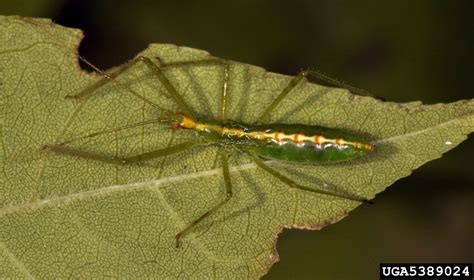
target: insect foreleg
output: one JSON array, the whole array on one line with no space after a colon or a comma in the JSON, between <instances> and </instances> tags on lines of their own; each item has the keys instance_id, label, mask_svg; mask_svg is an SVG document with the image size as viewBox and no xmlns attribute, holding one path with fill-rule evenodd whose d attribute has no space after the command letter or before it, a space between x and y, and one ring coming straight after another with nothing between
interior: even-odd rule
<instances>
[{"instance_id":1,"label":"insect foreleg","mask_svg":"<svg viewBox=\"0 0 474 280\"><path fill-rule=\"evenodd\" d=\"M137 97L146 103L165 112L169 112L169 110L163 108L148 99L131 88L116 80L117 77L124 73L139 62L142 61L138 58L137 58L126 64L115 71L109 74L101 70L84 58L80 56L78 56L80 60L84 62L95 70L103 76L100 80L90 85L78 93L65 96L66 98L75 99L80 99L87 98L97 91L96 90L105 85L111 82L133 95Z\"/></svg>"},{"instance_id":2,"label":"insect foreleg","mask_svg":"<svg viewBox=\"0 0 474 280\"><path fill-rule=\"evenodd\" d=\"M228 162L228 154L224 152L221 155L221 161L225 186L226 193L224 199L212 208L203 214L198 218L185 226L175 237L176 241L176 247L179 248L181 244L181 238L186 234L194 227L203 220L210 215L215 212L231 199L233 195L232 187L229 169Z\"/></svg>"},{"instance_id":3,"label":"insect foreleg","mask_svg":"<svg viewBox=\"0 0 474 280\"><path fill-rule=\"evenodd\" d=\"M103 78L96 82L90 85L83 90L76 94L67 95L66 98L77 99L81 99L89 96L93 94L96 90L110 82L112 82L121 88L139 98L148 104L154 107L166 112L171 112L168 110L164 109L159 106L135 91L129 87L117 81L115 78L119 76L125 72L143 59L139 58L141 57L136 58L131 61L110 74L103 71L97 67L92 63L83 57L79 55L77 55L78 58L97 72L101 74ZM67 48L70 48L60 41L56 40L51 34L47 32L43 32L53 40ZM26 18L22 18L23 21L36 27L40 26L35 22ZM42 33L42 29L37 31Z\"/></svg>"},{"instance_id":4,"label":"insect foreleg","mask_svg":"<svg viewBox=\"0 0 474 280\"><path fill-rule=\"evenodd\" d=\"M250 154L251 159L257 164L257 166L274 176L289 186L293 188L301 189L301 190L327 195L343 198L359 202L370 203L368 199L363 198L359 197L353 197L335 193L323 190L311 188L309 187L303 186L297 183L276 170L272 168L266 164L256 155Z\"/></svg>"}]
</instances>

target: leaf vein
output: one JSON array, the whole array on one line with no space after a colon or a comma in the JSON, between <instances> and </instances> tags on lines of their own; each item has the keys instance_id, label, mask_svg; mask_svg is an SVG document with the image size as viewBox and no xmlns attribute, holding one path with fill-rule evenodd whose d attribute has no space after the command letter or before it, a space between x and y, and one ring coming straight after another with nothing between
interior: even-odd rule
<instances>
[{"instance_id":1,"label":"leaf vein","mask_svg":"<svg viewBox=\"0 0 474 280\"><path fill-rule=\"evenodd\" d=\"M154 180L121 185L114 185L103 188L69 194L62 196L53 197L34 201L12 206L7 206L0 209L0 216L15 213L22 210L28 210L36 209L51 205L62 203L67 203L76 200L80 200L98 196L112 194L118 192L146 188L154 188L167 183L179 182L187 180L213 176L221 173L221 168L215 169L170 177ZM230 167L230 172L237 172L243 170L253 169L257 167L252 163L251 163Z\"/></svg>"},{"instance_id":2,"label":"leaf vein","mask_svg":"<svg viewBox=\"0 0 474 280\"><path fill-rule=\"evenodd\" d=\"M29 271L26 267L23 262L22 262L17 258L15 256L8 248L3 242L0 242L0 248L4 251L7 256L13 263L17 268L25 274L26 278L31 279L35 279L35 278Z\"/></svg>"},{"instance_id":3,"label":"leaf vein","mask_svg":"<svg viewBox=\"0 0 474 280\"><path fill-rule=\"evenodd\" d=\"M418 130L404 134L402 134L387 138L374 141L371 143L376 145L378 144L382 144L390 142L393 142L400 139L416 136L430 131L436 130L460 121L460 119L463 119L469 117L474 116L474 114L468 114L470 115L466 115L461 118L457 118L441 123L437 125Z\"/></svg>"}]
</instances>

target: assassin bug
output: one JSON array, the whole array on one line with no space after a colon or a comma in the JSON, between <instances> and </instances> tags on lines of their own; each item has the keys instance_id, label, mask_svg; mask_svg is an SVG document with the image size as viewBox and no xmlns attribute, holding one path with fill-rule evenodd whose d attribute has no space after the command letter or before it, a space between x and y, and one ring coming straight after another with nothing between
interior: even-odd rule
<instances>
[{"instance_id":1,"label":"assassin bug","mask_svg":"<svg viewBox=\"0 0 474 280\"><path fill-rule=\"evenodd\" d=\"M92 133L58 143L43 145L39 150L121 165L132 164L184 152L195 146L220 146L219 154L225 190L225 195L220 202L183 227L176 235L176 247L180 247L181 239L197 225L228 202L233 197L232 184L229 169L229 158L232 152L245 153L257 166L269 174L277 178L289 187L328 196L333 196L359 202L369 202L367 198L340 194L300 184L269 165L265 160L274 160L294 164L330 164L347 161L367 154L374 150L374 145L360 137L338 129L319 126L293 123L266 123L269 117L294 88L309 76L315 76L340 85L340 83L313 71L303 71L293 78L256 120L251 124L244 124L236 120L227 120L226 109L230 76L230 63L226 60L215 58L193 61L162 63L159 58L154 59L143 56L138 57L111 73L103 72L83 57L78 56L80 60L102 75L101 79L77 93L66 97L70 99L81 100L89 97L107 84L112 83L157 109L164 115L160 118ZM80 139L89 138L129 128L155 123L169 126L176 130L182 129L194 131L195 139L170 146L123 158L117 158L75 149L67 144ZM202 66L217 65L223 68L224 78L221 88L221 100L218 120L200 120L194 111L166 74L166 68ZM149 69L158 83L165 88L167 95L178 107L179 111L173 111L161 107L125 84L119 82L117 78L139 63ZM355 91L352 87L344 86L350 90ZM29 23L36 24L25 19Z\"/></svg>"}]
</instances>

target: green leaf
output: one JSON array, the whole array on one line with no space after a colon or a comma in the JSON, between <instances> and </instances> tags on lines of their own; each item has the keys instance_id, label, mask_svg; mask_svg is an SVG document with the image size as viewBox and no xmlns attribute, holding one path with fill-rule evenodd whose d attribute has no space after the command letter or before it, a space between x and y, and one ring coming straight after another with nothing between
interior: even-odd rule
<instances>
[{"instance_id":1,"label":"green leaf","mask_svg":"<svg viewBox=\"0 0 474 280\"><path fill-rule=\"evenodd\" d=\"M128 166L122 166L58 154L37 152L39 147L94 132L156 118L161 113L113 82L100 88L89 98L79 101L64 99L66 95L76 93L103 77L80 70L75 52L82 36L80 31L60 27L47 20L0 17L0 136L2 147L0 154L0 275L4 278L35 277L39 278L68 277L98 278L109 277L202 278L257 278L265 274L278 257L275 248L276 236L283 227L318 229L342 219L359 204L348 200L292 189L254 165L245 155L233 154L231 158L231 179L235 195L223 208L206 219L184 237L182 248L175 248L175 235L187 224L218 203L224 197L224 184L216 147L201 147L168 157ZM376 145L375 152L365 157L340 164L311 166L271 162L272 167L305 185L372 198L391 184L425 163L437 158L463 141L474 128L474 100L447 104L423 105L419 102L400 104L352 95L348 91L303 82L280 104L269 122L313 124L339 128L366 136ZM288 83L291 77L266 72L255 66L231 62L228 96L228 117L239 122L252 123ZM115 156L130 156L194 138L194 133L156 125L146 125L71 143L80 150ZM167 68L165 73L201 119L218 120L224 73L220 65ZM138 64L116 80L163 107L174 111L179 110L147 67ZM153 44L141 54L153 58L158 57L165 63L209 58L208 52L178 46Z\"/></svg>"}]
</instances>

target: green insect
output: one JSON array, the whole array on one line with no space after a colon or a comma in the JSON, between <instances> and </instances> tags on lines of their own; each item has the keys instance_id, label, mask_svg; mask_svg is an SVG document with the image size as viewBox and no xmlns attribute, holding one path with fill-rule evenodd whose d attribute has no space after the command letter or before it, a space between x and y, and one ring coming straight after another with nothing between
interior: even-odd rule
<instances>
[{"instance_id":1,"label":"green insect","mask_svg":"<svg viewBox=\"0 0 474 280\"><path fill-rule=\"evenodd\" d=\"M79 56L81 60L102 75L102 79L90 85L79 93L67 96L72 99L84 99L92 95L108 83L113 83L159 110L163 117L134 124L95 132L59 143L43 145L39 150L46 151L119 165L139 163L148 160L185 152L189 149L200 145L220 147L219 154L224 182L225 194L220 202L186 225L176 235L176 248L181 246L182 238L207 217L214 213L233 197L232 183L229 170L229 158L234 152L246 154L258 167L280 180L289 187L326 196L334 196L359 202L369 202L366 198L335 193L302 185L267 164L265 160L277 160L293 165L306 164L304 165L331 164L348 161L367 154L374 150L374 145L360 137L335 128L289 123L266 123L267 119L278 106L298 84L309 76L315 76L322 78L320 73L305 70L294 77L257 119L251 124L244 124L236 120L227 120L226 109L231 64L223 59L213 58L197 61L178 62L165 64L147 57L138 57L109 74L103 72L87 60ZM119 158L83 151L73 148L67 144L80 139L89 138L147 124L167 125L176 130L194 130L195 139L191 139L175 145L124 158ZM218 65L223 68L224 78L222 86L219 120L201 120L166 75L166 67L192 67L197 65L201 66ZM152 73L157 82L164 86L169 96L179 108L178 112L162 108L129 87L117 81L118 77L136 64L144 64ZM324 80L334 81L337 85L342 85L323 75Z\"/></svg>"}]
</instances>

